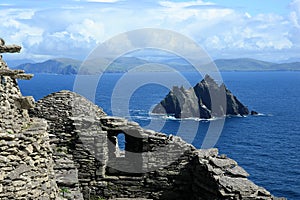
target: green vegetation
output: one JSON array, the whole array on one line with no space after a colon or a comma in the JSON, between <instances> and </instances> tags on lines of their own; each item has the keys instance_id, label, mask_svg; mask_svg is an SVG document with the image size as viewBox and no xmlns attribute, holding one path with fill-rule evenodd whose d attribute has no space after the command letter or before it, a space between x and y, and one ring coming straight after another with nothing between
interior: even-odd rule
<instances>
[{"instance_id":1,"label":"green vegetation","mask_svg":"<svg viewBox=\"0 0 300 200\"><path fill-rule=\"evenodd\" d=\"M61 193L64 198L66 194L71 193L69 190L70 189L65 188L61 188L60 190L60 194Z\"/></svg>"}]
</instances>

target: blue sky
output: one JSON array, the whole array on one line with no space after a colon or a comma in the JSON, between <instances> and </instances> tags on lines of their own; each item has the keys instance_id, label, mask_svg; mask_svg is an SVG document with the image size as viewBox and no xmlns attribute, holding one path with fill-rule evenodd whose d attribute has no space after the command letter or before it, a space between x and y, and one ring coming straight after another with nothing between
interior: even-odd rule
<instances>
[{"instance_id":1,"label":"blue sky","mask_svg":"<svg viewBox=\"0 0 300 200\"><path fill-rule=\"evenodd\" d=\"M226 58L247 57L270 61L281 61L300 57L300 0L209 0L139 0L45 0L41 1L33 0L2 0L0 4L0 37L4 38L7 44L12 43L23 45L22 53L18 55L5 55L10 59L27 58L37 60L43 60L56 57L68 57L78 59L83 59L100 43L119 33L140 28L164 28L180 32L193 39L207 51L212 58Z\"/></svg>"}]
</instances>

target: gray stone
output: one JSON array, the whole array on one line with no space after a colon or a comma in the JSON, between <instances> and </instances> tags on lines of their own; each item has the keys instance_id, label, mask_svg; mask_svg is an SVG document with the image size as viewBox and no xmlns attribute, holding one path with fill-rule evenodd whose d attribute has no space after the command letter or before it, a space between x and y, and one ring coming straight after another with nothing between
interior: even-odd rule
<instances>
[{"instance_id":1,"label":"gray stone","mask_svg":"<svg viewBox=\"0 0 300 200\"><path fill-rule=\"evenodd\" d=\"M58 172L57 170L56 175L56 180L59 186L67 186L67 187L76 185L77 183L78 185L78 174L76 169L72 169L74 170L62 171Z\"/></svg>"},{"instance_id":2,"label":"gray stone","mask_svg":"<svg viewBox=\"0 0 300 200\"><path fill-rule=\"evenodd\" d=\"M230 168L226 170L226 174L227 172L230 176L237 177L248 177L249 175L243 168L239 166L235 166L234 168Z\"/></svg>"},{"instance_id":3,"label":"gray stone","mask_svg":"<svg viewBox=\"0 0 300 200\"><path fill-rule=\"evenodd\" d=\"M12 180L16 179L17 178L22 174L26 172L30 171L31 167L25 164L22 164L15 169L15 170L8 174L8 177Z\"/></svg>"},{"instance_id":4,"label":"gray stone","mask_svg":"<svg viewBox=\"0 0 300 200\"><path fill-rule=\"evenodd\" d=\"M224 169L236 167L234 166L237 166L237 162L233 160L228 158L224 159L220 158L210 158L211 163L217 167Z\"/></svg>"},{"instance_id":5,"label":"gray stone","mask_svg":"<svg viewBox=\"0 0 300 200\"><path fill-rule=\"evenodd\" d=\"M218 150L217 148L214 148L210 149L205 149L197 150L196 152L196 156L197 154L199 158L203 158L216 157L218 154Z\"/></svg>"},{"instance_id":6,"label":"gray stone","mask_svg":"<svg viewBox=\"0 0 300 200\"><path fill-rule=\"evenodd\" d=\"M28 97L23 97L19 99L20 103L21 110L22 109L29 109L34 107L35 102L33 97L31 96L26 96Z\"/></svg>"},{"instance_id":7,"label":"gray stone","mask_svg":"<svg viewBox=\"0 0 300 200\"><path fill-rule=\"evenodd\" d=\"M193 117L207 119L214 117L221 117L231 115L248 115L249 111L247 107L242 104L226 87L223 83L220 87L209 75L206 75L204 79L192 88L188 89L181 87L174 86L172 90L169 93L160 103L156 105L152 111L153 113L162 114L173 115L177 118L188 118ZM213 102L216 105L212 105Z\"/></svg>"}]
</instances>

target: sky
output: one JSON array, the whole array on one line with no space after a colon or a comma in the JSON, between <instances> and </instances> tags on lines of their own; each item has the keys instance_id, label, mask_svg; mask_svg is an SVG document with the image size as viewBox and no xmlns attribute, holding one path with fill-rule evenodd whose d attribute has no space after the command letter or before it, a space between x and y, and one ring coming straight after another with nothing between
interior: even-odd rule
<instances>
[{"instance_id":1,"label":"sky","mask_svg":"<svg viewBox=\"0 0 300 200\"><path fill-rule=\"evenodd\" d=\"M1 0L0 5L0 36L9 44L20 44L23 48L20 55L7 55L8 59L30 59L38 61L60 57L64 57L84 60L97 45L116 35L124 32L142 28L161 28L176 31L194 40L214 59L223 58L235 58L244 57L276 62L287 60L300 59L300 0L188 0L67 0Z\"/></svg>"}]
</instances>

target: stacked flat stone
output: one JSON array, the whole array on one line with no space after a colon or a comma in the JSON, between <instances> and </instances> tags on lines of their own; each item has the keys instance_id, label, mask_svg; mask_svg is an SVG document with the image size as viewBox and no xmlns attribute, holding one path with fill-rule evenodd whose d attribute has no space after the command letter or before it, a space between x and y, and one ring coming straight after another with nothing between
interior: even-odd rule
<instances>
[{"instance_id":1,"label":"stacked flat stone","mask_svg":"<svg viewBox=\"0 0 300 200\"><path fill-rule=\"evenodd\" d=\"M0 142L0 199L6 200L15 199L21 200L30 199L58 199L58 188L55 180L53 167L52 152L49 142L49 136L47 132L47 125L46 120L29 118L28 109L34 107L34 101L32 97L23 97L17 83L16 78L30 79L33 75L27 75L21 70L10 70L7 65L0 56ZM6 46L4 40L0 38L0 53L10 53L19 52L22 47L15 45L10 45Z\"/></svg>"},{"instance_id":2,"label":"stacked flat stone","mask_svg":"<svg viewBox=\"0 0 300 200\"><path fill-rule=\"evenodd\" d=\"M27 125L29 126L24 128L21 133L14 133L4 132L0 133L0 199L4 200L19 199L57 199L58 193L58 189L56 185L53 168L53 160L51 159L52 151L49 144L49 138L46 129L47 126L45 120L35 120Z\"/></svg>"},{"instance_id":3,"label":"stacked flat stone","mask_svg":"<svg viewBox=\"0 0 300 200\"><path fill-rule=\"evenodd\" d=\"M56 146L63 145L65 152L73 162L68 165L77 168L78 172L71 175L61 170L57 171L61 179L65 176L68 181L73 180L69 188L72 191L82 192L84 199L98 198L111 199L164 199L169 200L185 199L189 200L226 199L256 199L267 200L280 199L273 196L265 189L258 186L248 179L249 174L233 160L223 155L219 155L217 149L199 150L176 136L169 136L155 131L142 129L138 124L119 117L108 116L99 108L83 97L69 91L63 91L51 94L37 102L36 107L31 110L31 115L46 119L50 125L50 132L56 140L52 141ZM125 152L121 153L117 145L116 136L121 133L125 135ZM59 186L65 184L61 182Z\"/></svg>"},{"instance_id":4,"label":"stacked flat stone","mask_svg":"<svg viewBox=\"0 0 300 200\"><path fill-rule=\"evenodd\" d=\"M31 107L33 107L34 101L32 97L23 97L21 93L17 83L16 78L21 77L28 79L32 75L27 75L21 70L10 70L7 65L2 59L2 56L0 56L0 108L1 106L0 115L0 130L4 131L13 132L17 133L21 131L22 127L26 125L29 121L29 118L27 110ZM15 45L5 46L5 43L3 39L1 39L0 46L0 53L15 52L19 52L22 47Z\"/></svg>"},{"instance_id":5,"label":"stacked flat stone","mask_svg":"<svg viewBox=\"0 0 300 200\"><path fill-rule=\"evenodd\" d=\"M54 152L53 158L55 163L55 171L57 184L60 189L67 189L69 192L63 195L69 199L83 199L81 192L82 190L86 194L86 198L88 198L91 189L95 183L98 175L99 176L103 177L104 169L104 165L97 160L95 156L95 151L99 160L100 155L102 161L106 155L107 156L106 152L100 152L106 144L106 134L99 134L95 135L92 133L101 133L100 120L101 117L106 115L100 108L81 96L72 92L63 90L54 94L51 94L40 100L39 100L34 108L30 110L30 115L33 117L45 118L49 123L48 131L50 135L52 148ZM96 140L100 144L99 151L95 150L94 144ZM45 108L51 108L46 111L45 113ZM90 149L94 151L88 151L85 149Z\"/></svg>"}]
</instances>

